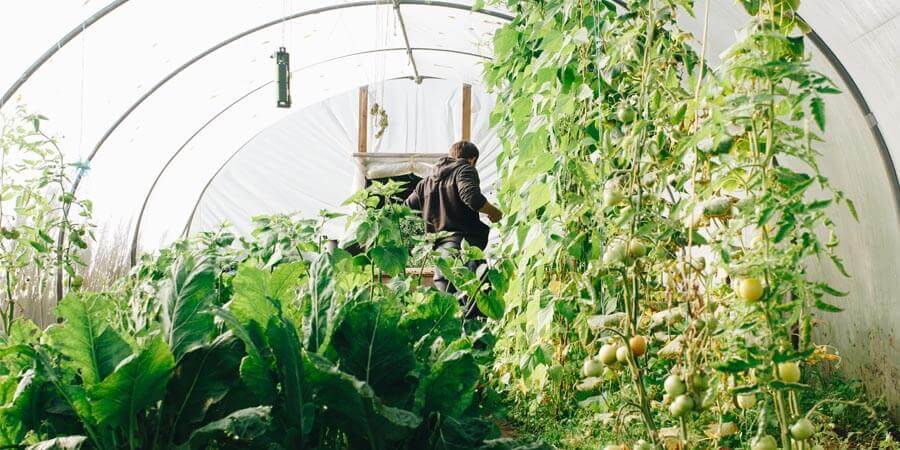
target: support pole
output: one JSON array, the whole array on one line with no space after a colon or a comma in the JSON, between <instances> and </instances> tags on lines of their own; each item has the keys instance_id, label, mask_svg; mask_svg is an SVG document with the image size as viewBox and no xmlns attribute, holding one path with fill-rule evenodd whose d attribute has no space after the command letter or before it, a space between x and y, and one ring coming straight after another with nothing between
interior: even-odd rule
<instances>
[{"instance_id":1,"label":"support pole","mask_svg":"<svg viewBox=\"0 0 900 450\"><path fill-rule=\"evenodd\" d=\"M472 86L468 84L464 84L462 94L462 140L469 141L471 140L471 126L472 104L472 91L471 93Z\"/></svg>"},{"instance_id":2,"label":"support pole","mask_svg":"<svg viewBox=\"0 0 900 450\"><path fill-rule=\"evenodd\" d=\"M359 88L359 114L358 137L358 153L367 153L368 122L368 86L364 86Z\"/></svg>"}]
</instances>

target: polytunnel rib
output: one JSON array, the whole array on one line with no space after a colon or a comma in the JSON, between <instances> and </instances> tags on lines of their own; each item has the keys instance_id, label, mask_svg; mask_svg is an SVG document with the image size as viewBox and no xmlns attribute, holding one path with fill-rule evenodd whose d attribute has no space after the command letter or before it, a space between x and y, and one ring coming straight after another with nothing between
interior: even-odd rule
<instances>
[{"instance_id":1,"label":"polytunnel rib","mask_svg":"<svg viewBox=\"0 0 900 450\"><path fill-rule=\"evenodd\" d=\"M129 253L129 259L132 267L136 264L138 242L143 218L150 198L164 173L191 141L223 114L253 94L272 84L275 80L270 80L244 94L214 115L193 133L170 157L156 176L143 200L132 236L132 241ZM294 73L336 60L374 53L397 51L406 51L406 48L388 48L363 51L332 58L314 63L291 72ZM411 48L415 51L429 51L451 53L475 57L490 60L490 57L474 53L457 50L421 47L423 48ZM424 77L418 76L418 79L429 79L434 77ZM202 199L202 194L197 203Z\"/></svg>"},{"instance_id":2,"label":"polytunnel rib","mask_svg":"<svg viewBox=\"0 0 900 450\"><path fill-rule=\"evenodd\" d=\"M188 236L193 220L201 202L206 192L211 185L224 168L251 142L260 134L268 129L270 127L266 127L255 134L245 142L226 159L209 179L202 189L193 207L182 232L182 236ZM430 79L440 79L439 77L423 76L418 77L423 80ZM400 79L414 79L411 77L406 76L404 77L394 78L388 81Z\"/></svg>"},{"instance_id":3,"label":"polytunnel rib","mask_svg":"<svg viewBox=\"0 0 900 450\"><path fill-rule=\"evenodd\" d=\"M895 212L900 218L900 180L887 143L873 112L859 87L849 72L829 46L811 26L807 35L814 44L822 53L836 71L848 88L857 105L864 114L870 130L876 142L881 158L891 182L891 189L895 205Z\"/></svg>"},{"instance_id":4,"label":"polytunnel rib","mask_svg":"<svg viewBox=\"0 0 900 450\"><path fill-rule=\"evenodd\" d=\"M35 72L62 48L96 22L119 7L128 2L128 0L115 0L96 12L84 21L71 30L47 50L33 63L27 68L23 75L18 78L0 99L0 108L2 108L21 86L25 84Z\"/></svg>"}]
</instances>

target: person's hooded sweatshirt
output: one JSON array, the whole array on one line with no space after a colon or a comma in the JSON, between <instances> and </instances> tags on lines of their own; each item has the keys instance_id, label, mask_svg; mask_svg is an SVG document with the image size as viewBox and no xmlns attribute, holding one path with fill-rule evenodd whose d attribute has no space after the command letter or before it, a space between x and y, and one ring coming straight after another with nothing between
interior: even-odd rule
<instances>
[{"instance_id":1,"label":"person's hooded sweatshirt","mask_svg":"<svg viewBox=\"0 0 900 450\"><path fill-rule=\"evenodd\" d=\"M420 210L425 221L427 232L439 232L443 231L452 233L451 239L457 241L464 239L471 245L484 249L487 245L490 228L480 220L478 211L483 207L487 200L481 192L479 176L475 167L466 160L443 156L438 162L430 175L420 181L413 192L404 203L414 210Z\"/></svg>"}]
</instances>

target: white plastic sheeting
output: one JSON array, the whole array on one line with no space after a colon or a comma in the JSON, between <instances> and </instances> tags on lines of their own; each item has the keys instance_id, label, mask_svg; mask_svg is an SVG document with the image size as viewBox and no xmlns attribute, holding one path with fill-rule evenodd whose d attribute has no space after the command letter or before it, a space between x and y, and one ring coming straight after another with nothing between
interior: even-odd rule
<instances>
[{"instance_id":1,"label":"white plastic sheeting","mask_svg":"<svg viewBox=\"0 0 900 450\"><path fill-rule=\"evenodd\" d=\"M177 211L179 215L151 217L147 236L177 235L201 188L236 150L264 128L297 111L355 87L413 75L398 18L390 2L305 0L291 1L131 0L116 8L64 46L24 84L2 110L21 104L52 119L45 128L55 131L72 159L95 157L78 193L94 200L98 222L126 228L137 218L143 200L161 172L146 212ZM482 62L490 56L490 37L502 20L490 14L472 12L470 2L432 2L400 1L419 75L479 85ZM0 7L0 43L5 62L0 68L0 81L4 90L53 42L82 20L107 5L101 1L4 1ZM274 61L268 57L282 44L291 52L294 109L275 109ZM142 244L150 250L164 241L143 239ZM408 126L399 117L393 124L396 129ZM51 10L53 20L41 20ZM327 184L322 189L340 190ZM154 220L162 232L153 229Z\"/></svg>"}]
</instances>

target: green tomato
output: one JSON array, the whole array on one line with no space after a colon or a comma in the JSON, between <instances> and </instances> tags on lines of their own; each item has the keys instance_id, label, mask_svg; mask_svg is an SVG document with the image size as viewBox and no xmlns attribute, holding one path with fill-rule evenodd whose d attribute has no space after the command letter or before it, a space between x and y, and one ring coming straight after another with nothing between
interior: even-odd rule
<instances>
[{"instance_id":1,"label":"green tomato","mask_svg":"<svg viewBox=\"0 0 900 450\"><path fill-rule=\"evenodd\" d=\"M811 437L815 432L815 428L811 421L805 417L804 417L797 420L790 428L790 433L793 438L797 440L802 441L807 439Z\"/></svg>"},{"instance_id":2,"label":"green tomato","mask_svg":"<svg viewBox=\"0 0 900 450\"><path fill-rule=\"evenodd\" d=\"M737 291L738 297L747 302L754 302L762 297L764 289L761 282L756 278L751 277L749 278L744 278L739 280L737 284Z\"/></svg>"},{"instance_id":3,"label":"green tomato","mask_svg":"<svg viewBox=\"0 0 900 450\"><path fill-rule=\"evenodd\" d=\"M708 379L704 373L698 371L691 374L689 379L692 387L696 391L702 391L708 388Z\"/></svg>"},{"instance_id":4,"label":"green tomato","mask_svg":"<svg viewBox=\"0 0 900 450\"><path fill-rule=\"evenodd\" d=\"M602 261L604 265L615 265L624 263L626 258L626 245L620 241L609 246L606 250L603 255Z\"/></svg>"},{"instance_id":5,"label":"green tomato","mask_svg":"<svg viewBox=\"0 0 900 450\"><path fill-rule=\"evenodd\" d=\"M84 278L81 275L77 275L71 278L71 285L73 289L77 290L81 288L84 282Z\"/></svg>"},{"instance_id":6,"label":"green tomato","mask_svg":"<svg viewBox=\"0 0 900 450\"><path fill-rule=\"evenodd\" d=\"M621 363L625 364L628 360L629 348L626 346L621 346L617 348L616 353L616 360Z\"/></svg>"},{"instance_id":7,"label":"green tomato","mask_svg":"<svg viewBox=\"0 0 900 450\"><path fill-rule=\"evenodd\" d=\"M683 381L678 376L674 375L670 375L665 379L664 384L664 388L666 393L673 397L683 394L686 390L686 387Z\"/></svg>"},{"instance_id":8,"label":"green tomato","mask_svg":"<svg viewBox=\"0 0 900 450\"><path fill-rule=\"evenodd\" d=\"M672 416L676 417L681 417L689 413L694 407L694 401L690 396L686 395L678 395L669 407L669 411Z\"/></svg>"},{"instance_id":9,"label":"green tomato","mask_svg":"<svg viewBox=\"0 0 900 450\"><path fill-rule=\"evenodd\" d=\"M617 189L610 189L608 188L604 190L603 204L605 207L609 207L614 206L622 202L626 197Z\"/></svg>"},{"instance_id":10,"label":"green tomato","mask_svg":"<svg viewBox=\"0 0 900 450\"><path fill-rule=\"evenodd\" d=\"M597 377L601 375L603 367L602 363L598 360L593 358L586 358L583 364L582 371L582 375L585 377Z\"/></svg>"},{"instance_id":11,"label":"green tomato","mask_svg":"<svg viewBox=\"0 0 900 450\"><path fill-rule=\"evenodd\" d=\"M791 361L789 362L779 363L777 366L778 377L783 381L790 383L798 383L801 377L801 373L799 363L795 361Z\"/></svg>"},{"instance_id":12,"label":"green tomato","mask_svg":"<svg viewBox=\"0 0 900 450\"><path fill-rule=\"evenodd\" d=\"M636 238L631 240L628 244L627 249L627 255L629 258L636 259L645 256L647 253L647 248L642 241Z\"/></svg>"},{"instance_id":13,"label":"green tomato","mask_svg":"<svg viewBox=\"0 0 900 450\"><path fill-rule=\"evenodd\" d=\"M618 109L617 113L617 117L620 122L625 123L630 123L634 121L636 117L636 113L634 109L627 106L623 106Z\"/></svg>"},{"instance_id":14,"label":"green tomato","mask_svg":"<svg viewBox=\"0 0 900 450\"><path fill-rule=\"evenodd\" d=\"M598 355L599 360L604 364L609 365L614 364L617 360L617 349L615 345L609 344L604 344L600 349Z\"/></svg>"},{"instance_id":15,"label":"green tomato","mask_svg":"<svg viewBox=\"0 0 900 450\"><path fill-rule=\"evenodd\" d=\"M756 395L752 393L747 394L741 394L737 395L737 403L740 408L744 410L752 409L756 405L757 401Z\"/></svg>"},{"instance_id":16,"label":"green tomato","mask_svg":"<svg viewBox=\"0 0 900 450\"><path fill-rule=\"evenodd\" d=\"M778 445L774 437L770 435L762 435L764 436L759 436L753 439L751 443L751 450L777 450Z\"/></svg>"}]
</instances>

